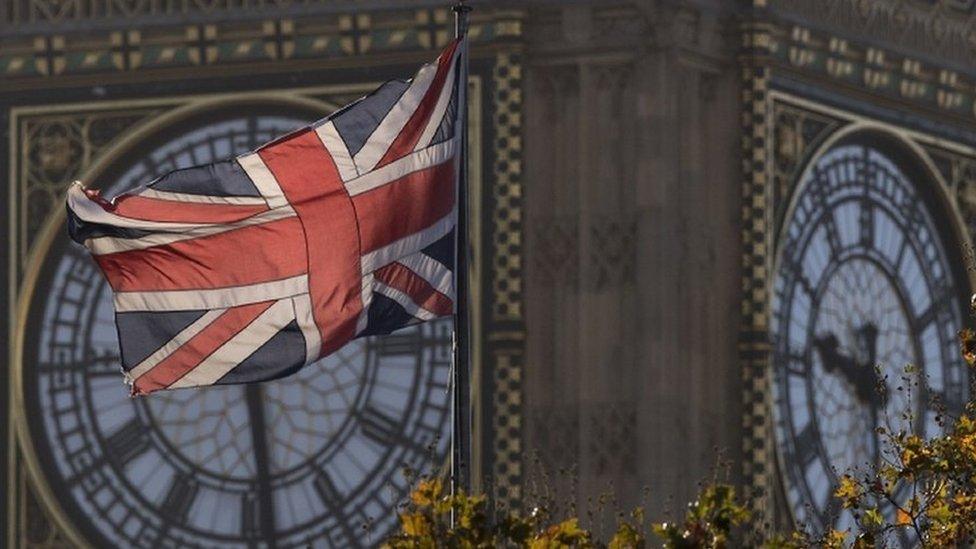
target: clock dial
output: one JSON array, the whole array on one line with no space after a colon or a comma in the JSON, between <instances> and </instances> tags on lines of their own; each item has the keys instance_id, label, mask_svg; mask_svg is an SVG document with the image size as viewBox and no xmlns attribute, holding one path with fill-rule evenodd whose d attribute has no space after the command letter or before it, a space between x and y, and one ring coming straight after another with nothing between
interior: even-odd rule
<instances>
[{"instance_id":1,"label":"clock dial","mask_svg":"<svg viewBox=\"0 0 976 549\"><path fill-rule=\"evenodd\" d=\"M814 161L799 185L790 217L786 219L779 249L772 308L774 421L780 462L789 503L798 522L820 532L829 527L845 528L852 520L833 496L840 475L853 468L877 464L881 450L877 427L911 428L928 437L939 433L932 400L940 401L951 410L960 410L967 397L966 371L957 352L956 334L962 326L963 278L957 275L959 262L917 186L925 181L916 181L879 148L853 142L839 144ZM897 380L908 364L919 370L919 388L912 391L899 390ZM906 410L914 413L914 425L898 419ZM890 397L884 403L878 389L885 389Z\"/></svg>"},{"instance_id":2,"label":"clock dial","mask_svg":"<svg viewBox=\"0 0 976 549\"><path fill-rule=\"evenodd\" d=\"M35 338L26 344L25 397L35 446L51 485L76 525L95 546L210 547L364 546L377 542L395 525L395 506L409 491L402 468L421 470L444 463L450 438L449 381L451 321L423 323L385 337L360 339L290 377L269 383L171 391L131 400L122 380L110 289L85 251L63 239L51 249L33 308ZM228 116L190 129L157 145L104 186L111 196L175 168L210 162L249 150L308 121L285 115Z\"/></svg>"}]
</instances>

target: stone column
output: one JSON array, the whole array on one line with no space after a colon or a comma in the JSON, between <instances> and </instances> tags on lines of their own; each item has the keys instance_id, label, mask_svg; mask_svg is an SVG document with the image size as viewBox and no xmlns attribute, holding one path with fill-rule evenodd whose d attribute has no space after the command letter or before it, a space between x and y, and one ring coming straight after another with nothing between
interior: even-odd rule
<instances>
[{"instance_id":1,"label":"stone column","mask_svg":"<svg viewBox=\"0 0 976 549\"><path fill-rule=\"evenodd\" d=\"M721 20L697 9L659 8L644 10L576 5L534 14L535 26L526 34L537 39L529 59L526 127L527 289L528 357L526 366L527 448L538 448L551 484L584 515L601 493L613 490L617 501L597 523L613 523L611 508L625 509L640 503L643 486L650 489L650 516L661 519L670 496L683 505L718 463L716 448L729 449L728 459L738 459L741 391L735 356L739 275L738 77L723 38ZM575 466L575 475L559 476L559 470Z\"/></svg>"}]
</instances>

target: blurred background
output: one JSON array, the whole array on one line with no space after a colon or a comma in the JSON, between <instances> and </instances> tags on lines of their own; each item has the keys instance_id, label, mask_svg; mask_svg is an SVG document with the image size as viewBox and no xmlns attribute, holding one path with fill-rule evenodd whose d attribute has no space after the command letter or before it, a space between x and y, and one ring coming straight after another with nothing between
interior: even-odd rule
<instances>
[{"instance_id":1,"label":"blurred background","mask_svg":"<svg viewBox=\"0 0 976 549\"><path fill-rule=\"evenodd\" d=\"M976 200L976 9L973 0L596 0L471 1L470 146L472 271L471 488L508 507L533 506L545 493L582 514L610 492L620 510L643 502L654 520L681 509L703 479L718 475L739 486L759 520L776 528L803 522L815 530L850 523L831 495L844 468L877 460L876 425L907 407L922 433L938 433L933 397L953 411L968 400L968 376L956 350L955 333L967 323ZM62 194L74 179L115 194L177 168L228 158L333 111L390 79L410 76L454 36L449 4L425 0L10 0L0 2L0 130L3 292L0 422L3 543L10 547L343 547L376 545L396 524L394 509L409 491L410 471L435 474L445 469L450 441L450 320L425 324L386 338L360 340L292 377L254 386L217 387L130 399L121 378L109 289L83 250L67 241ZM875 363L894 373L910 362L926 377L923 394L877 403Z\"/></svg>"}]
</instances>

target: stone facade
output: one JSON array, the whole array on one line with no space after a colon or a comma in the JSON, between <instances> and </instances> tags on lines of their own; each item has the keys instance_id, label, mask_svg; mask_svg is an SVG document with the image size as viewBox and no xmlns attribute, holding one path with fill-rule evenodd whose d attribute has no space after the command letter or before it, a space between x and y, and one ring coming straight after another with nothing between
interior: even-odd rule
<instances>
[{"instance_id":1,"label":"stone facade","mask_svg":"<svg viewBox=\"0 0 976 549\"><path fill-rule=\"evenodd\" d=\"M529 52L526 85L526 220L528 360L526 364L527 450L540 445L540 467L556 478L578 476L577 506L584 509L588 500L612 486L624 505L636 504L647 487L653 515L660 515L669 496L680 502L693 494L696 482L717 465L716 447L726 449L726 458L738 461L741 435L740 382L735 354L739 292L739 80L728 16L715 6L584 6L534 12L526 33Z\"/></svg>"},{"instance_id":2,"label":"stone facade","mask_svg":"<svg viewBox=\"0 0 976 549\"><path fill-rule=\"evenodd\" d=\"M972 229L976 224L976 77L973 2L954 0L637 0L475 3L473 68L483 89L480 202L476 208L476 308L473 485L514 506L549 493L583 513L610 489L621 508L645 502L652 518L679 508L718 467L747 493L760 522L791 524L779 473L770 415L770 287L780 225L799 172L829 135L857 125L881 126L923 150L945 183L950 212ZM450 37L450 15L441 2L396 0L277 2L184 2L100 0L12 0L0 9L0 102L4 158L11 158L6 205L11 214L3 254L8 314L1 319L10 369L19 368L30 301L24 294L24 279L67 178L104 163L129 129L140 130L188 101L237 92L283 94L296 101L341 104L361 91L315 87L386 77L390 68L418 63ZM17 386L0 394L0 433L10 449L0 459L8 491L1 519L10 547L50 547L78 541L67 534L78 517L63 516L43 481L44 471L27 449L31 435Z\"/></svg>"}]
</instances>

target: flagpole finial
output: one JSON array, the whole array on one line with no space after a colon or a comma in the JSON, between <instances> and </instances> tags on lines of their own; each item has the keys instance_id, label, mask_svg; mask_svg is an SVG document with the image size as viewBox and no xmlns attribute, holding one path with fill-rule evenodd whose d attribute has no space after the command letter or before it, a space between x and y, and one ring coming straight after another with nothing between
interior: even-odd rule
<instances>
[{"instance_id":1,"label":"flagpole finial","mask_svg":"<svg viewBox=\"0 0 976 549\"><path fill-rule=\"evenodd\" d=\"M474 9L466 3L466 0L457 0L451 9L455 14L455 31L457 39L467 35L468 25L468 14Z\"/></svg>"}]
</instances>

